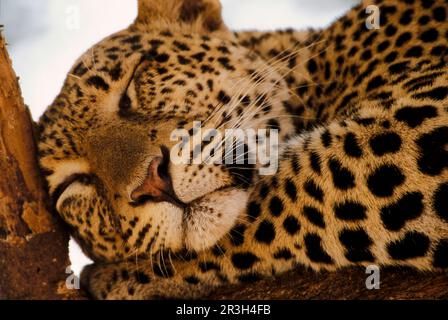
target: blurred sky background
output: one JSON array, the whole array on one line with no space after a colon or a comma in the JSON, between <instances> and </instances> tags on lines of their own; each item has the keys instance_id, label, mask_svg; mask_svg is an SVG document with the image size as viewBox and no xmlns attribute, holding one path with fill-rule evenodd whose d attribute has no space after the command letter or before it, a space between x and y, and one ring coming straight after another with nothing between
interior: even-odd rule
<instances>
[{"instance_id":1,"label":"blurred sky background","mask_svg":"<svg viewBox=\"0 0 448 320\"><path fill-rule=\"evenodd\" d=\"M74 62L84 51L107 35L127 27L135 18L137 11L137 0L0 0L0 24L3 24L9 52L15 70L20 79L20 84L25 102L30 108L33 118L37 119L58 93L66 75ZM291 27L299 29L310 27L324 27L359 1L355 0L222 0L224 20L231 29L253 29L266 30ZM89 260L84 257L75 243L71 240L70 251L73 271L77 274Z\"/></svg>"}]
</instances>

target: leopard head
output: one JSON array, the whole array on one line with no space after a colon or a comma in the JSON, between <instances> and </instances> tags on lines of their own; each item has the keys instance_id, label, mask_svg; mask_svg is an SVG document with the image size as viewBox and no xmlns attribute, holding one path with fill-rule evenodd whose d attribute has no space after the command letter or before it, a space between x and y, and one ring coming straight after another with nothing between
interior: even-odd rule
<instances>
[{"instance_id":1,"label":"leopard head","mask_svg":"<svg viewBox=\"0 0 448 320\"><path fill-rule=\"evenodd\" d=\"M223 24L219 2L212 0L149 0L139 2L139 14L135 22L126 29L108 37L92 47L78 59L69 73L60 93L39 120L40 135L39 146L40 164L48 182L49 191L57 211L72 228L74 234L87 254L95 260L110 261L125 259L137 255L150 255L162 250L180 251L184 249L199 251L211 247L229 231L239 219L243 219L248 195L247 186L253 179L255 166L209 163L191 161L187 163L173 161L173 149L178 143L173 137L173 132L183 130L191 134L192 151L205 143L200 140L195 146L194 137L198 131L193 123L200 123L202 129L251 129L268 128L274 119L281 117L285 112L282 102L288 100L289 94L286 84L276 67L235 42L234 36Z\"/></svg>"}]
</instances>

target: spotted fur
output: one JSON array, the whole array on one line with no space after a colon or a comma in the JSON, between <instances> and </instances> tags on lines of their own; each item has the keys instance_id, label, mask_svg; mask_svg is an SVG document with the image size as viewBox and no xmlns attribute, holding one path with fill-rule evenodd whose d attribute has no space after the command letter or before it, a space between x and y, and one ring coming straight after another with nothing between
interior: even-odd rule
<instances>
[{"instance_id":1,"label":"spotted fur","mask_svg":"<svg viewBox=\"0 0 448 320\"><path fill-rule=\"evenodd\" d=\"M333 270L350 265L376 265L410 266L423 271L447 270L448 266L448 131L447 1L442 0L412 0L376 1L381 13L381 29L367 29L365 8L374 1L364 1L324 30L230 33L221 21L219 4L212 0L154 0L141 3L144 13L127 29L107 38L90 49L74 64L59 95L40 120L40 159L56 208L95 263L84 270L81 281L94 298L108 299L127 298L151 299L161 297L201 297L222 284L253 281L289 270L300 264L319 270ZM210 128L279 128L282 148L278 172L271 176L256 176L255 168L208 165L169 165L166 169L176 196L187 207L181 208L168 201L131 201L131 192L145 181L149 164L173 145L168 136L174 128L191 128L192 120L201 120Z\"/></svg>"}]
</instances>

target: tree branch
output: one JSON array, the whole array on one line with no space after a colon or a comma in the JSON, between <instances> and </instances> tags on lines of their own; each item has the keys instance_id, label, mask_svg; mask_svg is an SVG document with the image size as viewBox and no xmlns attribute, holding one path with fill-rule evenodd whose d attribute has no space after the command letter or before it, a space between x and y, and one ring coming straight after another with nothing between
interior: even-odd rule
<instances>
[{"instance_id":1,"label":"tree branch","mask_svg":"<svg viewBox=\"0 0 448 320\"><path fill-rule=\"evenodd\" d=\"M301 268L276 277L276 280L263 280L249 285L231 286L221 289L208 298L213 299L249 299L259 300L270 299L325 300L329 299L334 300L342 299L347 300L352 299L399 300L428 299L448 299L448 275L442 272L436 273L423 273L407 268L380 268L380 284L379 289L366 289L366 280L369 275L362 267L354 267L340 270L336 272L317 272Z\"/></svg>"},{"instance_id":2,"label":"tree branch","mask_svg":"<svg viewBox=\"0 0 448 320\"><path fill-rule=\"evenodd\" d=\"M68 275L64 272L69 265L68 252L68 245L69 235L56 216L50 212L44 186L40 176L36 158L37 150L33 130L33 124L29 111L23 102L19 85L6 49L6 45L3 37L0 33L0 271L0 299L62 299L79 297L76 290L66 290L65 281Z\"/></svg>"}]
</instances>

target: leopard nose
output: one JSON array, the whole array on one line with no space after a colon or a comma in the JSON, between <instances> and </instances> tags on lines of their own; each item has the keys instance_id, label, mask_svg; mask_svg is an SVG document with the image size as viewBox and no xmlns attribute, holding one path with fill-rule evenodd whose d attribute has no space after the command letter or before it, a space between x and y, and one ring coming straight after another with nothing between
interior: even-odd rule
<instances>
[{"instance_id":1,"label":"leopard nose","mask_svg":"<svg viewBox=\"0 0 448 320\"><path fill-rule=\"evenodd\" d=\"M179 205L179 201L174 192L171 179L168 171L169 165L169 150L165 146L161 147L162 153L162 157L158 156L153 158L148 167L146 177L142 183L135 189L131 193L130 197L134 204L141 204L147 201L160 202L170 202Z\"/></svg>"}]
</instances>

